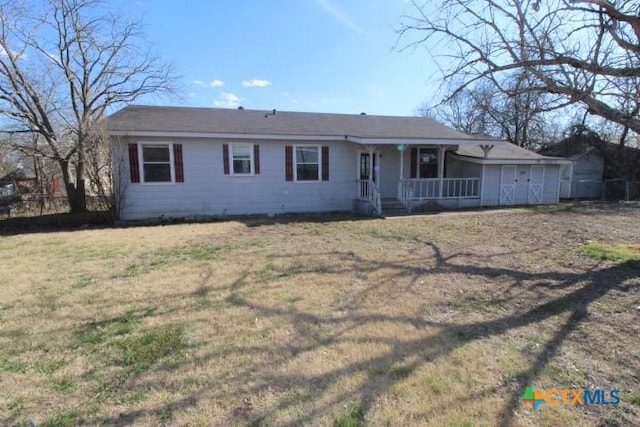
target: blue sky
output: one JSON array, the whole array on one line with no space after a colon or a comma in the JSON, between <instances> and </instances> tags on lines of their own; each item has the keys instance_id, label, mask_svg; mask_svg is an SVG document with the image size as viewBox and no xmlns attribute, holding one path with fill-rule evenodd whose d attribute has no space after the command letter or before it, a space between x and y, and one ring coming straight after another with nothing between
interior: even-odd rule
<instances>
[{"instance_id":1,"label":"blue sky","mask_svg":"<svg viewBox=\"0 0 640 427\"><path fill-rule=\"evenodd\" d=\"M122 4L133 18L144 15L147 36L164 59L174 64L182 78L180 84L183 99L168 101L176 105L237 108L240 104L249 109L276 109L280 110L395 115L414 115L419 105L433 98L438 84L437 71L426 49L409 49L400 53L395 47L402 16L411 12L412 6L407 0L181 0L141 0L134 5L130 0L122 0Z\"/></svg>"}]
</instances>

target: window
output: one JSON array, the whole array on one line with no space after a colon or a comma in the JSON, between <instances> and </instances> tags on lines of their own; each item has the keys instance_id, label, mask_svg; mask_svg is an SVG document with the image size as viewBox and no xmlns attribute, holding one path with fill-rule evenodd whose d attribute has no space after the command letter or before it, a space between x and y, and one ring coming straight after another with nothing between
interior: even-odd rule
<instances>
[{"instance_id":1,"label":"window","mask_svg":"<svg viewBox=\"0 0 640 427\"><path fill-rule=\"evenodd\" d=\"M437 178L437 172L438 158L436 149L430 148L419 148L418 164L419 178Z\"/></svg>"},{"instance_id":2,"label":"window","mask_svg":"<svg viewBox=\"0 0 640 427\"><path fill-rule=\"evenodd\" d=\"M260 174L260 153L258 144L242 143L236 143L232 144L222 144L223 171L225 175L256 175Z\"/></svg>"},{"instance_id":3,"label":"window","mask_svg":"<svg viewBox=\"0 0 640 427\"><path fill-rule=\"evenodd\" d=\"M172 173L171 152L169 144L143 144L141 149L142 151L142 165L144 182L172 182Z\"/></svg>"},{"instance_id":4,"label":"window","mask_svg":"<svg viewBox=\"0 0 640 427\"><path fill-rule=\"evenodd\" d=\"M329 146L304 146L285 146L285 181L292 181L309 182L316 181L329 181Z\"/></svg>"},{"instance_id":5,"label":"window","mask_svg":"<svg viewBox=\"0 0 640 427\"><path fill-rule=\"evenodd\" d=\"M320 181L320 147L316 146L295 146L295 161L296 181Z\"/></svg>"},{"instance_id":6,"label":"window","mask_svg":"<svg viewBox=\"0 0 640 427\"><path fill-rule=\"evenodd\" d=\"M129 170L131 183L174 183L180 183L184 182L184 172L182 144L178 143L164 144L146 144L130 143L128 146Z\"/></svg>"},{"instance_id":7,"label":"window","mask_svg":"<svg viewBox=\"0 0 640 427\"><path fill-rule=\"evenodd\" d=\"M232 174L253 174L253 161L252 144L230 144L230 151L232 167Z\"/></svg>"}]
</instances>

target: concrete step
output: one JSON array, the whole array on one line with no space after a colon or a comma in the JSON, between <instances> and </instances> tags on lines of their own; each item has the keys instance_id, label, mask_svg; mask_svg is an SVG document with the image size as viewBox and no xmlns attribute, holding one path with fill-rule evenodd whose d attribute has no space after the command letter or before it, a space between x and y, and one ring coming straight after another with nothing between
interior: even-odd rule
<instances>
[{"instance_id":1,"label":"concrete step","mask_svg":"<svg viewBox=\"0 0 640 427\"><path fill-rule=\"evenodd\" d=\"M407 210L401 202L396 199L390 198L384 198L386 199L381 199L381 203L382 213L383 216L400 216L408 214Z\"/></svg>"},{"instance_id":2,"label":"concrete step","mask_svg":"<svg viewBox=\"0 0 640 427\"><path fill-rule=\"evenodd\" d=\"M382 211L381 216L386 217L402 216L406 216L409 215L409 214L406 209L399 210L399 209L388 210L382 209Z\"/></svg>"},{"instance_id":3,"label":"concrete step","mask_svg":"<svg viewBox=\"0 0 640 427\"><path fill-rule=\"evenodd\" d=\"M384 208L395 208L404 209L404 205L401 202L397 201L381 201L381 206Z\"/></svg>"},{"instance_id":4,"label":"concrete step","mask_svg":"<svg viewBox=\"0 0 640 427\"><path fill-rule=\"evenodd\" d=\"M402 207L384 207L383 205L382 210L383 213L392 212L408 212L406 208Z\"/></svg>"}]
</instances>

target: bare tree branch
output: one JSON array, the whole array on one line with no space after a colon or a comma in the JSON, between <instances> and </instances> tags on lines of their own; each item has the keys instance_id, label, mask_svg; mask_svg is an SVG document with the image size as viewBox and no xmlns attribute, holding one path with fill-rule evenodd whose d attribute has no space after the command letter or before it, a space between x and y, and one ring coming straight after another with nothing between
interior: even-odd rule
<instances>
[{"instance_id":1,"label":"bare tree branch","mask_svg":"<svg viewBox=\"0 0 640 427\"><path fill-rule=\"evenodd\" d=\"M525 73L528 77L528 86L519 90L547 93L557 98L560 104L584 106L590 113L640 133L640 119L636 106L638 102L637 84L640 80L640 18L637 1L631 0L610 1L601 0L450 0L446 1L432 1L422 4L414 3L415 14L405 20L398 33L411 46L448 43L446 53L440 56L444 82L449 85L449 99L483 81L500 81L512 74Z\"/></svg>"},{"instance_id":2,"label":"bare tree branch","mask_svg":"<svg viewBox=\"0 0 640 427\"><path fill-rule=\"evenodd\" d=\"M111 13L105 8L110 4L101 0L37 0L33 1L17 0L10 2L0 0L0 115L5 132L23 133L32 132L41 135L44 144L37 145L40 155L57 159L72 211L86 210L84 181L87 157L102 151L92 145L92 128L109 110L151 94L169 94L173 92L174 71L144 45L141 21L129 21Z\"/></svg>"}]
</instances>

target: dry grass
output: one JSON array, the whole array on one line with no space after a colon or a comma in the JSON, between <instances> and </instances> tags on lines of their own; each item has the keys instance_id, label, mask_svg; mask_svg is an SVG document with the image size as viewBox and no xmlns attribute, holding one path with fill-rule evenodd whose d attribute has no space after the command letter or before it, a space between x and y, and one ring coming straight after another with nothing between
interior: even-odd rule
<instances>
[{"instance_id":1,"label":"dry grass","mask_svg":"<svg viewBox=\"0 0 640 427\"><path fill-rule=\"evenodd\" d=\"M339 426L378 425L492 426L497 425L640 425L638 318L640 271L637 261L595 260L579 250L586 244L637 245L640 241L637 229L638 207L578 207L569 209L368 220L196 224L17 235L0 238L0 424L21 426L31 420L42 425L229 425L254 426L335 425ZM623 401L619 407L543 408L534 412L517 401L527 384L540 389L593 386L620 389Z\"/></svg>"}]
</instances>

